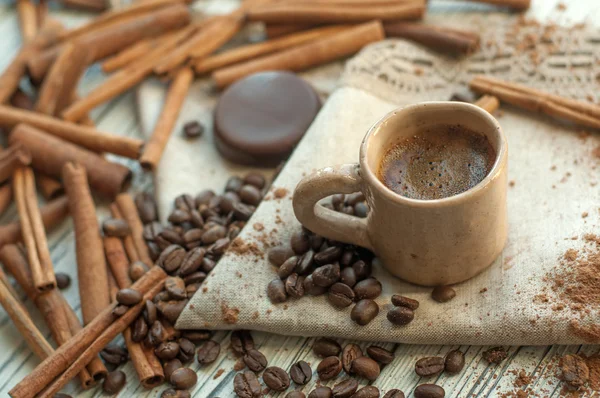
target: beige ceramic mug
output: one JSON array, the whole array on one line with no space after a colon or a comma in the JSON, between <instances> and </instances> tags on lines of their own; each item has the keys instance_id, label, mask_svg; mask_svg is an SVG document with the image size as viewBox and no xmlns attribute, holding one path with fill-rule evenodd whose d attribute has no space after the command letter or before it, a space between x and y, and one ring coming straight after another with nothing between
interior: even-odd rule
<instances>
[{"instance_id":1,"label":"beige ceramic mug","mask_svg":"<svg viewBox=\"0 0 600 398\"><path fill-rule=\"evenodd\" d=\"M368 248L378 256L387 270L404 280L420 285L433 286L457 283L471 278L489 266L501 253L507 238L507 213L506 202L507 180L507 144L497 120L487 112L471 104L456 102L425 102L398 109L385 116L368 131L361 145L359 163L324 168L305 178L299 183L294 193L293 206L297 218L308 229L327 238ZM486 135L496 152L496 158L490 173L475 187L454 196L432 200L420 200L404 197L387 188L376 176L385 151L401 138L414 135L417 130L439 124L459 124ZM364 219L331 210L318 204L321 199L336 193L351 193L363 191L370 209L368 217Z\"/></svg>"}]
</instances>

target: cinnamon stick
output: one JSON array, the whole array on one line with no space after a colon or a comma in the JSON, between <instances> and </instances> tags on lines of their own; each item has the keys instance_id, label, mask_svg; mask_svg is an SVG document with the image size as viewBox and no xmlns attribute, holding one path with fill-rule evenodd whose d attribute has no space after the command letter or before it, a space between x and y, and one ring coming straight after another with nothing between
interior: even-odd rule
<instances>
[{"instance_id":1,"label":"cinnamon stick","mask_svg":"<svg viewBox=\"0 0 600 398\"><path fill-rule=\"evenodd\" d=\"M384 29L387 37L398 37L408 39L438 51L459 54L471 54L479 48L479 35L475 33L466 31L408 22L393 22L384 24Z\"/></svg>"},{"instance_id":2,"label":"cinnamon stick","mask_svg":"<svg viewBox=\"0 0 600 398\"><path fill-rule=\"evenodd\" d=\"M24 166L28 166L31 162L31 155L28 150L18 143L0 151L0 183L7 181L14 173L18 169Z\"/></svg>"},{"instance_id":3,"label":"cinnamon stick","mask_svg":"<svg viewBox=\"0 0 600 398\"><path fill-rule=\"evenodd\" d=\"M22 37L24 42L26 43L32 40L36 35L38 27L37 16L37 12L35 3L31 0L17 0L16 5L19 19L19 23Z\"/></svg>"},{"instance_id":4,"label":"cinnamon stick","mask_svg":"<svg viewBox=\"0 0 600 398\"><path fill-rule=\"evenodd\" d=\"M22 228L22 236L27 252L27 256L31 269L34 286L38 292L46 291L56 287L56 282L47 242L46 235L38 205L33 172L30 168L21 168L15 171L13 178L13 189Z\"/></svg>"},{"instance_id":5,"label":"cinnamon stick","mask_svg":"<svg viewBox=\"0 0 600 398\"><path fill-rule=\"evenodd\" d=\"M416 0L407 3L373 6L369 4L362 7L348 7L343 5L303 4L276 3L252 8L248 10L247 16L250 21L260 21L275 24L290 23L294 24L301 23L313 24L326 23L355 23L364 22L376 19L384 21L393 20L413 20L422 18L426 10L426 2L422 0Z\"/></svg>"},{"instance_id":6,"label":"cinnamon stick","mask_svg":"<svg viewBox=\"0 0 600 398\"><path fill-rule=\"evenodd\" d=\"M78 38L80 45L91 50L90 64L115 54L142 39L157 36L174 29L187 25L190 20L190 13L187 7L181 4L177 4L127 20L115 25L109 25L97 30L92 31ZM41 82L52 64L60 52L61 45L43 51L29 59L27 63L29 73L34 82Z\"/></svg>"},{"instance_id":7,"label":"cinnamon stick","mask_svg":"<svg viewBox=\"0 0 600 398\"><path fill-rule=\"evenodd\" d=\"M119 289L117 285L116 281L110 269L107 269L107 280L108 294L110 303L114 303L116 300L116 294L118 293Z\"/></svg>"},{"instance_id":8,"label":"cinnamon stick","mask_svg":"<svg viewBox=\"0 0 600 398\"><path fill-rule=\"evenodd\" d=\"M27 125L18 125L10 135L9 142L22 144L32 155L32 166L37 170L55 178L61 178L63 165L69 162L79 163L87 169L89 182L93 189L111 199L128 187L131 179L131 171L125 166L108 161L97 154L58 138L46 134L42 131Z\"/></svg>"},{"instance_id":9,"label":"cinnamon stick","mask_svg":"<svg viewBox=\"0 0 600 398\"><path fill-rule=\"evenodd\" d=\"M84 323L88 324L110 304L110 298L108 292L108 273L103 248L103 244L96 216L95 207L89 188L86 170L83 166L69 162L63 166L63 180L69 203L69 209L74 222L78 276L81 305Z\"/></svg>"},{"instance_id":10,"label":"cinnamon stick","mask_svg":"<svg viewBox=\"0 0 600 398\"><path fill-rule=\"evenodd\" d=\"M123 238L123 244L125 248L130 264L136 261L140 261L140 257L137 251L136 246L131 235L128 235ZM113 218L118 219L125 220L116 202L110 205L111 214ZM147 263L146 265L150 266L153 263Z\"/></svg>"},{"instance_id":11,"label":"cinnamon stick","mask_svg":"<svg viewBox=\"0 0 600 398\"><path fill-rule=\"evenodd\" d=\"M358 51L367 44L378 41L383 40L384 36L383 26L378 20L353 27L336 34L286 50L249 61L214 71L212 77L218 87L224 87L252 73L269 70L282 70L299 71L330 62L350 55Z\"/></svg>"},{"instance_id":12,"label":"cinnamon stick","mask_svg":"<svg viewBox=\"0 0 600 398\"><path fill-rule=\"evenodd\" d=\"M48 231L60 223L61 223L68 214L68 205L66 197L62 196L41 207L40 212L43 224ZM16 243L22 240L22 227L21 222L15 222L0 226L0 247L10 243Z\"/></svg>"},{"instance_id":13,"label":"cinnamon stick","mask_svg":"<svg viewBox=\"0 0 600 398\"><path fill-rule=\"evenodd\" d=\"M329 26L292 34L276 39L260 43L252 44L236 48L232 50L208 57L199 59L193 66L197 74L205 73L220 68L260 56L288 49L297 45L309 42L341 31L348 28L345 26Z\"/></svg>"},{"instance_id":14,"label":"cinnamon stick","mask_svg":"<svg viewBox=\"0 0 600 398\"><path fill-rule=\"evenodd\" d=\"M148 141L140 158L140 163L146 170L154 170L158 165L184 103L194 76L190 68L184 68L179 71L170 85L163 107L162 111L149 141Z\"/></svg>"},{"instance_id":15,"label":"cinnamon stick","mask_svg":"<svg viewBox=\"0 0 600 398\"><path fill-rule=\"evenodd\" d=\"M140 260L148 265L154 264L150 257L149 252L143 237L143 226L133 199L130 194L124 193L117 196L116 201L120 214L130 227L131 235L135 248Z\"/></svg>"},{"instance_id":16,"label":"cinnamon stick","mask_svg":"<svg viewBox=\"0 0 600 398\"><path fill-rule=\"evenodd\" d=\"M483 3L512 8L520 11L527 10L530 6L531 0L467 0L469 1Z\"/></svg>"},{"instance_id":17,"label":"cinnamon stick","mask_svg":"<svg viewBox=\"0 0 600 398\"><path fill-rule=\"evenodd\" d=\"M109 306L91 322L66 343L58 348L55 353L47 358L14 387L9 393L14 398L22 398L35 396L60 375L76 361L85 363L85 359L81 361L84 352L96 341L100 342L96 354L110 341L123 330L140 314L145 302L141 303L130 308L126 314L116 319L112 312L116 305ZM135 283L131 287L144 295L150 297L149 292L153 293L161 290L167 275L160 267L154 266Z\"/></svg>"},{"instance_id":18,"label":"cinnamon stick","mask_svg":"<svg viewBox=\"0 0 600 398\"><path fill-rule=\"evenodd\" d=\"M42 195L47 201L52 200L64 195L64 188L59 181L44 174L36 173L36 179L37 185Z\"/></svg>"},{"instance_id":19,"label":"cinnamon stick","mask_svg":"<svg viewBox=\"0 0 600 398\"><path fill-rule=\"evenodd\" d=\"M36 17L37 27L38 31L44 24L48 15L48 1L46 0L39 0L36 10Z\"/></svg>"},{"instance_id":20,"label":"cinnamon stick","mask_svg":"<svg viewBox=\"0 0 600 398\"><path fill-rule=\"evenodd\" d=\"M7 129L12 129L21 123L26 123L49 134L96 152L104 152L111 153L133 159L137 159L143 145L143 141L127 137L118 136L98 131L94 128L83 126L68 122L49 116L30 111L0 105L0 127Z\"/></svg>"},{"instance_id":21,"label":"cinnamon stick","mask_svg":"<svg viewBox=\"0 0 600 398\"><path fill-rule=\"evenodd\" d=\"M108 8L107 4L105 0L60 0L64 7L67 8L86 11L97 12L101 12L107 10Z\"/></svg>"},{"instance_id":22,"label":"cinnamon stick","mask_svg":"<svg viewBox=\"0 0 600 398\"><path fill-rule=\"evenodd\" d=\"M12 187L10 183L8 183L0 185L0 215L3 215L6 211L12 202ZM1 226L0 229L1 231Z\"/></svg>"},{"instance_id":23,"label":"cinnamon stick","mask_svg":"<svg viewBox=\"0 0 600 398\"><path fill-rule=\"evenodd\" d=\"M476 105L490 113L492 113L495 111L499 108L499 103L498 99L494 96L488 95L484 95L474 103Z\"/></svg>"},{"instance_id":24,"label":"cinnamon stick","mask_svg":"<svg viewBox=\"0 0 600 398\"><path fill-rule=\"evenodd\" d=\"M126 66L140 57L144 56L149 51L156 48L157 42L153 39L144 39L124 49L120 52L102 63L102 69L104 73L111 73Z\"/></svg>"},{"instance_id":25,"label":"cinnamon stick","mask_svg":"<svg viewBox=\"0 0 600 398\"><path fill-rule=\"evenodd\" d=\"M106 258L112 274L118 287L123 288L129 287L131 285L131 281L128 270L129 268L129 263L122 240L118 237L104 236L103 241Z\"/></svg>"},{"instance_id":26,"label":"cinnamon stick","mask_svg":"<svg viewBox=\"0 0 600 398\"><path fill-rule=\"evenodd\" d=\"M265 34L268 39L272 39L291 34L299 32L318 27L320 25L308 24L265 24Z\"/></svg>"}]
</instances>

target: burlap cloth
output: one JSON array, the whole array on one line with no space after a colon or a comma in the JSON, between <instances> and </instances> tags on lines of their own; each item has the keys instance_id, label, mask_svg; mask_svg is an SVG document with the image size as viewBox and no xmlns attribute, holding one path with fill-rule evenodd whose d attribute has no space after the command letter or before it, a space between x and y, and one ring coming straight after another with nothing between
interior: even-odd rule
<instances>
[{"instance_id":1,"label":"burlap cloth","mask_svg":"<svg viewBox=\"0 0 600 398\"><path fill-rule=\"evenodd\" d=\"M466 92L466 84L472 75L486 73L569 96L596 100L598 91L599 50L597 32L548 28L501 18L485 18L474 14L460 19L458 25L483 32L483 49L471 57L459 59L442 56L402 40L390 40L369 46L346 64L339 86L328 99L317 118L271 188L288 193L279 200L270 192L240 236L244 243L261 249L256 254L231 252L226 254L181 315L176 327L187 329L250 329L297 336L332 336L344 338L426 344L500 344L523 345L570 344L587 342L571 332L570 320L578 315L551 307L554 299L545 277L553 272L567 248L579 249L587 243L570 238L598 231L600 189L598 185L598 160L591 152L600 145L597 132L587 138L578 128L507 106L497 116L509 141L509 241L501 257L486 271L469 281L456 286L457 298L443 305L430 299L431 290L401 282L376 265L373 273L383 284L383 293L377 300L381 308L379 315L367 326L358 326L350 320L350 307L339 311L330 306L325 297L306 297L277 305L271 304L266 295L266 286L277 274L267 260L264 243L288 242L289 236L301 227L293 215L291 200L294 187L301 178L315 169L334 164L357 162L359 144L368 128L387 112L402 105L429 100L447 100L454 92ZM219 159L208 136L193 145L178 137L170 143L157 177L162 216L167 214L176 195L208 187L222 191L226 174L243 171ZM418 299L421 304L412 323L403 327L395 327L386 320L391 295L398 293ZM198 95L191 98L186 105L188 118L197 115L208 123L215 96ZM331 70L322 68L305 75L313 83L330 87ZM593 326L600 320L594 307L580 322ZM542 305L537 295L547 292L550 302ZM533 49L531 43L541 37L545 44ZM206 92L206 82L194 89ZM443 24L457 21L439 19Z\"/></svg>"}]
</instances>

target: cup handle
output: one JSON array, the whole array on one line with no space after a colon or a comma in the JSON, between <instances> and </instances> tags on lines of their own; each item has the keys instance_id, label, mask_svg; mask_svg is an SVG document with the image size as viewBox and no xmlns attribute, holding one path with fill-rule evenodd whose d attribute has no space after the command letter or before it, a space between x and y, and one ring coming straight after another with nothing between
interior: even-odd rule
<instances>
[{"instance_id":1,"label":"cup handle","mask_svg":"<svg viewBox=\"0 0 600 398\"><path fill-rule=\"evenodd\" d=\"M362 179L360 175L360 166L356 164L345 164L338 166L323 168L301 180L294 191L293 200L293 209L298 220L311 231L332 240L354 244L372 250L372 246L367 231L367 219L353 216L326 208L317 204L319 200L330 195L342 193L347 194L360 191L362 187Z\"/></svg>"}]
</instances>

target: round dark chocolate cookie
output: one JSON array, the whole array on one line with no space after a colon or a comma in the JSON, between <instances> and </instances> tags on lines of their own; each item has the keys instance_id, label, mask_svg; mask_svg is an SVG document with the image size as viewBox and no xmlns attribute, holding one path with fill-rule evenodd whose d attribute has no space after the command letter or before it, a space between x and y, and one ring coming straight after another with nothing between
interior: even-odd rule
<instances>
[{"instance_id":1,"label":"round dark chocolate cookie","mask_svg":"<svg viewBox=\"0 0 600 398\"><path fill-rule=\"evenodd\" d=\"M214 132L216 146L224 157L235 163L268 167L275 166L287 158L313 121L320 108L320 100L313 88L306 82L292 73L280 71L272 71L253 74L233 84L221 95L215 110Z\"/></svg>"}]
</instances>

